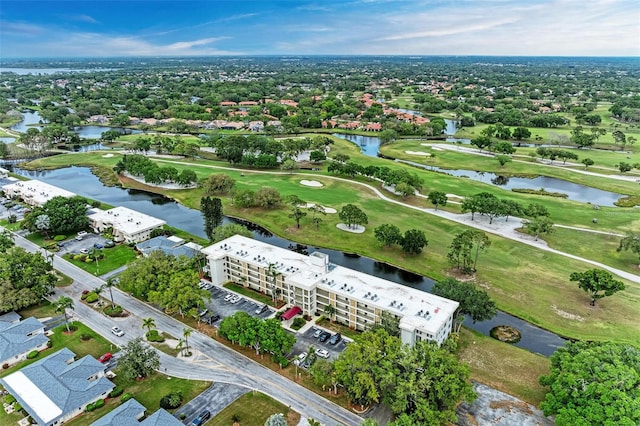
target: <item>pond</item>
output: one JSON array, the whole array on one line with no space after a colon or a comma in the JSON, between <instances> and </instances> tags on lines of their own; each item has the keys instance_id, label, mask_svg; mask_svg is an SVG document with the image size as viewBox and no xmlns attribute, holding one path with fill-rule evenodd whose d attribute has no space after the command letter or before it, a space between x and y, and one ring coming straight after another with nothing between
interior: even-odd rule
<instances>
[{"instance_id":1,"label":"pond","mask_svg":"<svg viewBox=\"0 0 640 426\"><path fill-rule=\"evenodd\" d=\"M501 176L493 173L467 170L443 169L405 160L396 160L398 161L428 170L439 171L453 176L464 177L480 182L510 190L514 188L537 189L543 188L547 191L568 194L568 199L581 202L590 203L602 206L615 206L614 202L625 195L594 188L551 177L539 176L534 178L514 177ZM347 140L359 145L364 155L377 157L381 139L373 136L365 136L334 133L334 136Z\"/></svg>"},{"instance_id":2,"label":"pond","mask_svg":"<svg viewBox=\"0 0 640 426\"><path fill-rule=\"evenodd\" d=\"M15 125L10 128L21 133L25 133L28 129L33 127L42 130L43 126L39 125L42 119L38 111L30 111L28 112L23 112L23 120ZM76 127L72 130L82 138L87 139L99 139L102 133L111 130L123 131L121 128L87 125L89 126L82 126ZM139 130L131 129L126 129L126 134L136 134L143 133Z\"/></svg>"},{"instance_id":3,"label":"pond","mask_svg":"<svg viewBox=\"0 0 640 426\"><path fill-rule=\"evenodd\" d=\"M73 192L83 196L101 201L116 206L123 206L163 219L170 225L201 237L205 237L203 220L200 212L186 207L163 196L138 190L115 187L105 187L86 167L73 167L48 171L29 171L15 168L16 173L33 179L37 179ZM332 263L356 270L401 284L429 292L434 284L433 280L368 258L333 250L303 245L275 236L262 228L244 221L239 221L225 217L225 223L234 222L249 224L254 233L254 238L277 246L307 253L318 251L328 254ZM474 324L466 320L466 325L489 336L489 330L497 325L510 325L519 329L524 337L515 345L549 357L559 347L564 346L565 340L554 334L537 327L500 311L494 319Z\"/></svg>"}]
</instances>

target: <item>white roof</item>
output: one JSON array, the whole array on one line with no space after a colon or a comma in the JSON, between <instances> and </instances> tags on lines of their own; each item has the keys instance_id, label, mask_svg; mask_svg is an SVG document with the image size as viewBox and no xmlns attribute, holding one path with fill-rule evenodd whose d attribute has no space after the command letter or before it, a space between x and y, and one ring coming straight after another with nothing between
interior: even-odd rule
<instances>
[{"instance_id":1,"label":"white roof","mask_svg":"<svg viewBox=\"0 0 640 426\"><path fill-rule=\"evenodd\" d=\"M26 376L20 371L5 377L4 380L21 399L29 402L29 406L43 421L48 422L54 419L62 414L62 410Z\"/></svg>"},{"instance_id":2,"label":"white roof","mask_svg":"<svg viewBox=\"0 0 640 426\"><path fill-rule=\"evenodd\" d=\"M159 227L165 224L165 221L124 207L116 207L107 211L101 210L89 215L89 219L93 221L109 224L121 232L128 235L134 235L141 232Z\"/></svg>"},{"instance_id":3,"label":"white roof","mask_svg":"<svg viewBox=\"0 0 640 426\"><path fill-rule=\"evenodd\" d=\"M38 180L30 180L28 181L20 181L4 186L2 189L20 193L23 199L31 199L35 205L41 206L54 197L59 196L67 198L77 195L74 193Z\"/></svg>"},{"instance_id":4,"label":"white roof","mask_svg":"<svg viewBox=\"0 0 640 426\"><path fill-rule=\"evenodd\" d=\"M351 299L357 299L362 303L380 308L402 318L401 325L436 333L457 310L459 303L430 293L337 265L329 264L327 270L322 266L325 255L316 252L308 256L242 236L236 235L201 250L206 255L214 259L221 258L227 255L240 258L250 264L266 268L271 264L292 284L306 289L321 288Z\"/></svg>"}]
</instances>

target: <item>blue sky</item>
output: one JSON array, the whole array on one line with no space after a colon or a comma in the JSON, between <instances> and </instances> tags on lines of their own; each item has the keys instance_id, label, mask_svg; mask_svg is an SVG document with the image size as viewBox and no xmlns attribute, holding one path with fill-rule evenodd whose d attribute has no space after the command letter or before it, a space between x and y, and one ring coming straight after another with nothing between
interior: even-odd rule
<instances>
[{"instance_id":1,"label":"blue sky","mask_svg":"<svg viewBox=\"0 0 640 426\"><path fill-rule=\"evenodd\" d=\"M274 1L264 0L157 1L147 0L111 1L99 0L65 1L0 0L0 57L65 57L162 56L286 54L448 55L640 56L640 0L374 0L296 0Z\"/></svg>"}]
</instances>

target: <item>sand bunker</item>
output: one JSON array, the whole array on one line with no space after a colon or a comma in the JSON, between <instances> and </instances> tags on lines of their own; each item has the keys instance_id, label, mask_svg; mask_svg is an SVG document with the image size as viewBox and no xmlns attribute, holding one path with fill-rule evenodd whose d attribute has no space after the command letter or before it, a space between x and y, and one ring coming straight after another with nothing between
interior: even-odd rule
<instances>
[{"instance_id":1,"label":"sand bunker","mask_svg":"<svg viewBox=\"0 0 640 426\"><path fill-rule=\"evenodd\" d=\"M301 179L300 184L311 187L322 187L323 185L321 182L309 180L302 180Z\"/></svg>"},{"instance_id":2,"label":"sand bunker","mask_svg":"<svg viewBox=\"0 0 640 426\"><path fill-rule=\"evenodd\" d=\"M324 206L321 206L325 213L329 214L333 214L337 213L337 210L333 208ZM303 205L300 207L305 208L311 208L315 206L315 204L313 203L306 203L306 205Z\"/></svg>"},{"instance_id":3,"label":"sand bunker","mask_svg":"<svg viewBox=\"0 0 640 426\"><path fill-rule=\"evenodd\" d=\"M104 158L110 158L114 156L113 154L105 154L101 156Z\"/></svg>"},{"instance_id":4,"label":"sand bunker","mask_svg":"<svg viewBox=\"0 0 640 426\"><path fill-rule=\"evenodd\" d=\"M412 155L427 156L431 156L431 154L426 152L418 151L405 151L406 154Z\"/></svg>"},{"instance_id":5,"label":"sand bunker","mask_svg":"<svg viewBox=\"0 0 640 426\"><path fill-rule=\"evenodd\" d=\"M364 226L358 225L353 225L350 227L346 224L340 223L335 226L339 229L348 232L360 234L365 232L366 228Z\"/></svg>"}]
</instances>

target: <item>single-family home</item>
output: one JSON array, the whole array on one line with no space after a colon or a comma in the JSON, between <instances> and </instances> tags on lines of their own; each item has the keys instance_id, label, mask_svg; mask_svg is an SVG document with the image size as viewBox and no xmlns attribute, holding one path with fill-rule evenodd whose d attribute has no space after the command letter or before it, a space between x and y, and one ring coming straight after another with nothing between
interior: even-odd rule
<instances>
[{"instance_id":1,"label":"single-family home","mask_svg":"<svg viewBox=\"0 0 640 426\"><path fill-rule=\"evenodd\" d=\"M47 348L48 339L45 334L45 328L43 324L32 316L21 321L21 317L15 312L10 312L0 316L0 365L12 365L26 359L27 355L34 350L41 351Z\"/></svg>"},{"instance_id":2,"label":"single-family home","mask_svg":"<svg viewBox=\"0 0 640 426\"><path fill-rule=\"evenodd\" d=\"M17 401L28 414L35 420L38 425L47 426L59 425L77 416L86 410L87 405L104 398L114 389L115 385L105 377L106 366L89 355L75 361L75 355L71 350L64 348L59 351L23 368L18 371L0 379L0 383Z\"/></svg>"},{"instance_id":3,"label":"single-family home","mask_svg":"<svg viewBox=\"0 0 640 426\"><path fill-rule=\"evenodd\" d=\"M146 410L144 406L134 399L130 399L96 421L90 426L182 426L181 422L165 410L163 409L158 410L148 417L143 419Z\"/></svg>"},{"instance_id":4,"label":"single-family home","mask_svg":"<svg viewBox=\"0 0 640 426\"><path fill-rule=\"evenodd\" d=\"M152 251L160 250L176 257L183 255L192 258L197 256L202 248L200 245L190 242L185 243L185 240L176 236L158 236L136 244L136 249L142 253L146 258Z\"/></svg>"}]
</instances>

